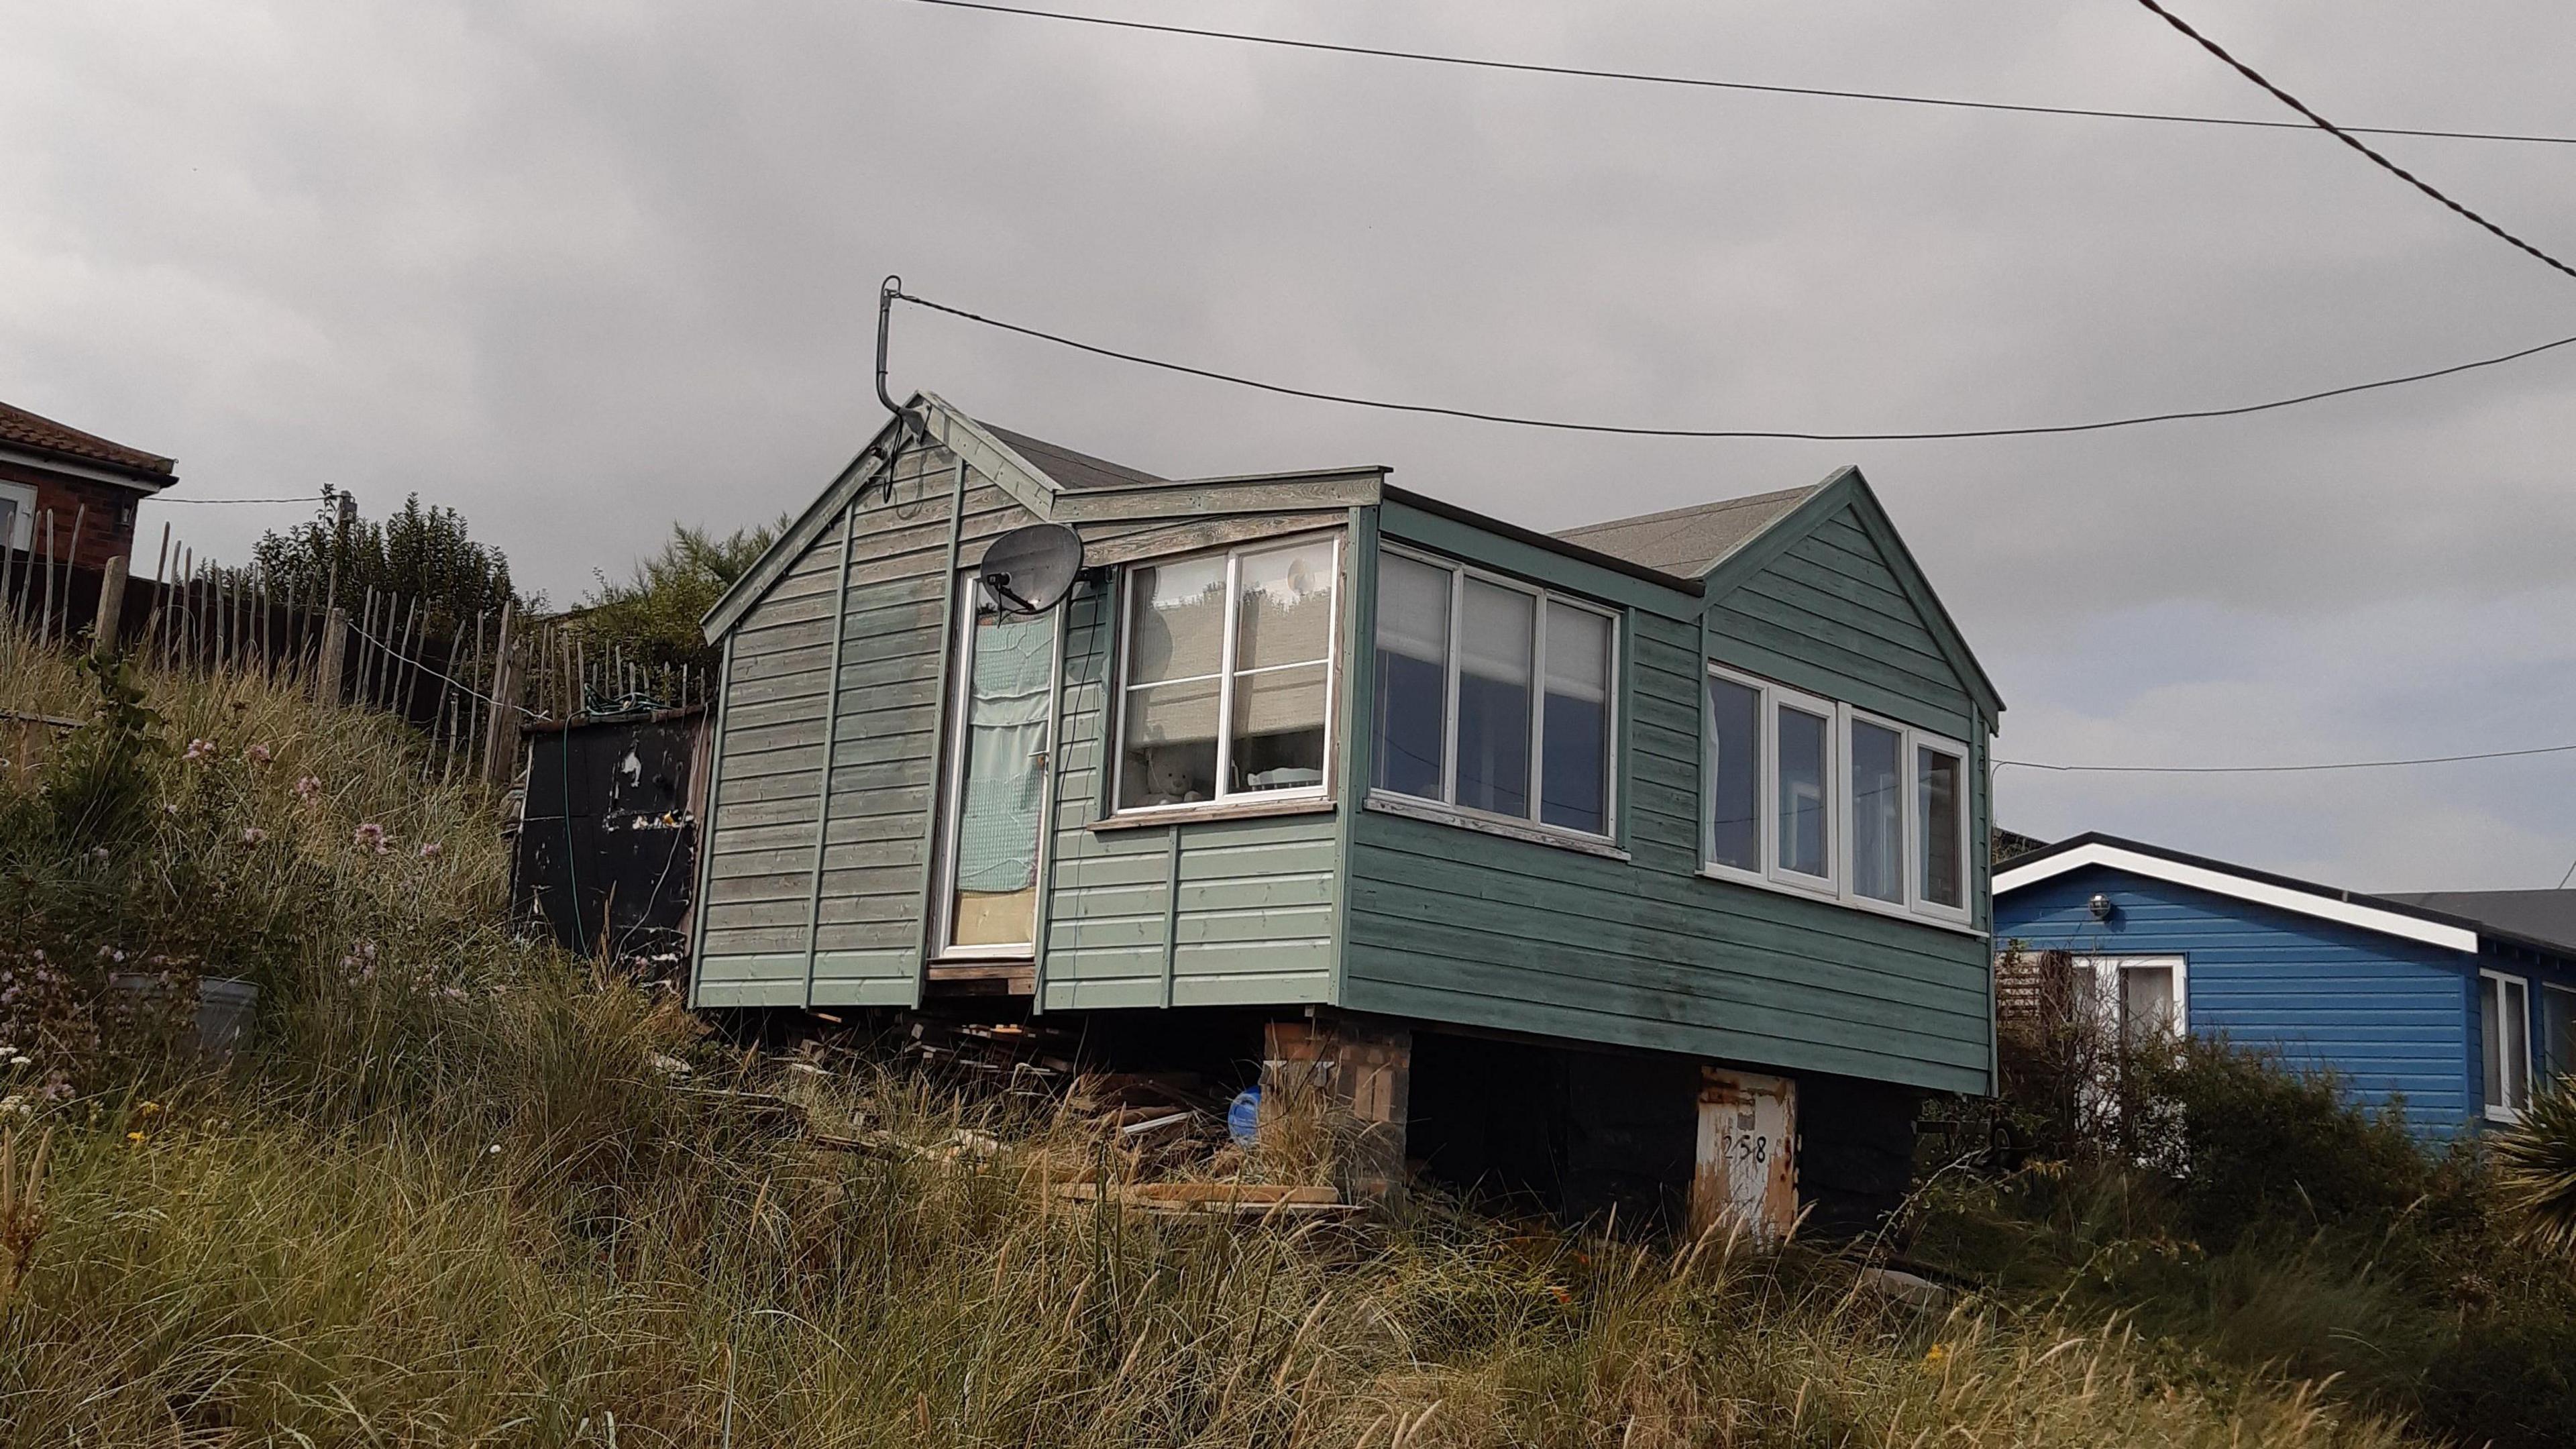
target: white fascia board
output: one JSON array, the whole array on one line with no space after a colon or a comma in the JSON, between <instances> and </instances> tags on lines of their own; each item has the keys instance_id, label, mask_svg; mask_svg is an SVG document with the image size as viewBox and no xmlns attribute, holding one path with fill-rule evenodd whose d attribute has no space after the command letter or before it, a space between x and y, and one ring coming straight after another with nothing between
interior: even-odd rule
<instances>
[{"instance_id":1,"label":"white fascia board","mask_svg":"<svg viewBox=\"0 0 2576 1449\"><path fill-rule=\"evenodd\" d=\"M2295 889L2096 842L1996 873L1991 884L1995 896L2082 868L2103 866L2182 886L2470 954L2478 952L2477 932L2321 894Z\"/></svg>"},{"instance_id":2,"label":"white fascia board","mask_svg":"<svg viewBox=\"0 0 2576 1449\"><path fill-rule=\"evenodd\" d=\"M0 446L0 460L21 466L109 484L133 490L147 498L176 481L173 475L155 475L156 481L150 481L97 464L87 464L60 456Z\"/></svg>"}]
</instances>

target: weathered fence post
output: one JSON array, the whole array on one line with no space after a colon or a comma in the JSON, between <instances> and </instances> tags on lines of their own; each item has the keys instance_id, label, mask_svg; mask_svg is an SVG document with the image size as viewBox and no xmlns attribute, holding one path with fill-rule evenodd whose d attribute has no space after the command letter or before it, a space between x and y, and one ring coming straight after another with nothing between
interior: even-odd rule
<instances>
[{"instance_id":1,"label":"weathered fence post","mask_svg":"<svg viewBox=\"0 0 2576 1449\"><path fill-rule=\"evenodd\" d=\"M317 699L324 704L340 703L342 672L348 629L347 609L335 605L329 609L324 625L317 677Z\"/></svg>"},{"instance_id":2,"label":"weathered fence post","mask_svg":"<svg viewBox=\"0 0 2576 1449\"><path fill-rule=\"evenodd\" d=\"M123 555L108 559L102 574L96 621L93 633L93 647L102 654L112 654L116 651L127 575L127 560Z\"/></svg>"},{"instance_id":3,"label":"weathered fence post","mask_svg":"<svg viewBox=\"0 0 2576 1449\"><path fill-rule=\"evenodd\" d=\"M505 787L515 775L520 723L516 703L519 691L517 650L512 635L515 611L506 601L500 617L484 763L486 781Z\"/></svg>"}]
</instances>

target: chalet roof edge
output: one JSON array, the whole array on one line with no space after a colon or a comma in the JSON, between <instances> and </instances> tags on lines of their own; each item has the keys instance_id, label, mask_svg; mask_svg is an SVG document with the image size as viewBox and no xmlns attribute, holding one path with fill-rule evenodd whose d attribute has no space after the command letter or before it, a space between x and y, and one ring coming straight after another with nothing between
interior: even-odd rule
<instances>
[{"instance_id":1,"label":"chalet roof edge","mask_svg":"<svg viewBox=\"0 0 2576 1449\"><path fill-rule=\"evenodd\" d=\"M2482 940L2495 940L2556 957L2569 958L2570 947L2502 929L2485 922L2383 896L2330 886L2102 832L2087 832L2020 855L1993 874L1992 891L1998 900L2009 893L2089 866L2122 869L2163 881L2476 955Z\"/></svg>"}]
</instances>

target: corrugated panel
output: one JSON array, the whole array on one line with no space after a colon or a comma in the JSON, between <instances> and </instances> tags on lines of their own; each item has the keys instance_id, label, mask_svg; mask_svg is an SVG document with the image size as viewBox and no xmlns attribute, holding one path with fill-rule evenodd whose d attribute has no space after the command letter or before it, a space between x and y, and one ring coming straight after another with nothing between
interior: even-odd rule
<instances>
[{"instance_id":1,"label":"corrugated panel","mask_svg":"<svg viewBox=\"0 0 2576 1449\"><path fill-rule=\"evenodd\" d=\"M1632 608L1622 638L1631 664L1621 806L1627 862L1371 811L1354 820L1347 907L1349 944L1342 1004L1355 1009L1683 1052L1784 1069L1833 1072L1949 1090L1984 1091L1991 1073L1987 944L1976 936L1700 876L1698 810L1700 652L1697 623ZM1928 635L1906 608L1893 576L1859 527L1845 523L1786 552L1777 583L1768 572L1722 601L1730 627L1713 630L1716 651L1729 662L1909 721L1973 739L1966 692L1926 676Z\"/></svg>"},{"instance_id":2,"label":"corrugated panel","mask_svg":"<svg viewBox=\"0 0 2576 1449\"><path fill-rule=\"evenodd\" d=\"M1997 903L1996 939L2090 954L2179 954L2186 958L2186 1016L2190 1028L2250 1046L2277 1048L2294 1067L2329 1067L2344 1078L2358 1100L2377 1107L2402 1094L2410 1124L2428 1139L2446 1139L2479 1113L2474 983L2477 957L2097 867L2073 872L2014 891ZM2116 908L2109 922L2095 921L2086 904L2096 892L2109 896Z\"/></svg>"}]
</instances>

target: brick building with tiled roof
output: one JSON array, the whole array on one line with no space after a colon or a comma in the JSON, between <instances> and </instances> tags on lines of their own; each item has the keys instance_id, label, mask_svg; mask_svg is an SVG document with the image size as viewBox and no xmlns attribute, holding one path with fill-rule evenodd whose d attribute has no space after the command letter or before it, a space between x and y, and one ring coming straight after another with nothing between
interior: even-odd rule
<instances>
[{"instance_id":1,"label":"brick building with tiled roof","mask_svg":"<svg viewBox=\"0 0 2576 1449\"><path fill-rule=\"evenodd\" d=\"M0 545L43 552L49 515L55 556L81 568L99 568L112 558L132 555L138 504L176 481L172 460L108 440L0 402Z\"/></svg>"}]
</instances>

